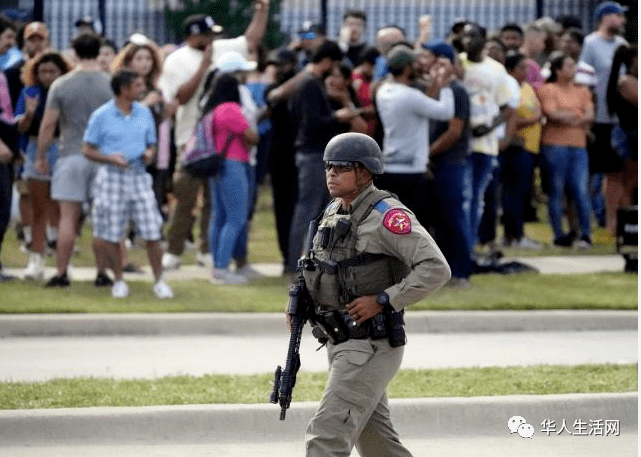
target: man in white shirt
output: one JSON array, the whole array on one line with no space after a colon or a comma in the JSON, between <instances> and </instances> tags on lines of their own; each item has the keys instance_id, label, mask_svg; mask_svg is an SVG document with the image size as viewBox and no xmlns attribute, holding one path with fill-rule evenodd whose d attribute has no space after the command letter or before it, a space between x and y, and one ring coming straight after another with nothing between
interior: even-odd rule
<instances>
[{"instance_id":1,"label":"man in white shirt","mask_svg":"<svg viewBox=\"0 0 641 457\"><path fill-rule=\"evenodd\" d=\"M184 45L168 56L165 60L162 73L158 84L165 98L172 107L177 110L175 116L175 141L180 156L200 115L198 106L205 80L216 54L234 50L239 52L246 57L255 50L266 32L269 10L269 0L257 0L253 17L243 36L231 39L216 39L224 29L209 16L201 15L190 15L184 22L186 36ZM165 269L174 269L179 267L181 262L180 256L184 249L184 242L190 235L195 219L192 213L199 193L207 181L195 178L179 169L173 185L173 192L176 203L173 217L168 234L169 245L162 262ZM207 239L209 214L209 192L205 191L203 195L203 206L200 224L201 242L197 259L200 265L209 265L211 258Z\"/></svg>"},{"instance_id":2,"label":"man in white shirt","mask_svg":"<svg viewBox=\"0 0 641 457\"><path fill-rule=\"evenodd\" d=\"M470 143L470 161L473 169L472 184L472 202L470 210L471 246L473 247L478 237L479 226L484 210L484 195L491 180L494 169L498 166L499 140L496 128L503 123L512 110L507 106L512 96L505 68L493 59L484 55L483 51L486 43L486 30L476 24L470 23L464 26L462 42L466 52L461 57L465 74L462 82L470 97L471 109L470 123L472 128L472 137Z\"/></svg>"}]
</instances>

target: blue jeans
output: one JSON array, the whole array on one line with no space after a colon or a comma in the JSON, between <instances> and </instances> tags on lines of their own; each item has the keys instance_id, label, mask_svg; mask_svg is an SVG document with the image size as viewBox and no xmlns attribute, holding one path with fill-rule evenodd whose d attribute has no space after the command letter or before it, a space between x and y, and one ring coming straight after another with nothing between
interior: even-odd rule
<instances>
[{"instance_id":1,"label":"blue jeans","mask_svg":"<svg viewBox=\"0 0 641 457\"><path fill-rule=\"evenodd\" d=\"M232 254L233 259L238 260L246 260L248 256L248 243L250 224L256 199L256 167L247 164L246 171L248 186L248 212L246 221L237 240L235 247Z\"/></svg>"},{"instance_id":2,"label":"blue jeans","mask_svg":"<svg viewBox=\"0 0 641 457\"><path fill-rule=\"evenodd\" d=\"M534 165L534 154L518 146L511 146L500 155L501 169L503 221L505 233L505 237L510 240L518 240L522 238L524 234L523 228L524 224L524 204L529 193L531 181L531 177Z\"/></svg>"},{"instance_id":3,"label":"blue jeans","mask_svg":"<svg viewBox=\"0 0 641 457\"><path fill-rule=\"evenodd\" d=\"M226 160L219 175L213 178L209 178L209 185L211 197L211 214L209 227L210 241L210 248L216 268L227 268L237 243L247 222L248 210L250 201L248 180L247 176L249 164L231 160Z\"/></svg>"},{"instance_id":4,"label":"blue jeans","mask_svg":"<svg viewBox=\"0 0 641 457\"><path fill-rule=\"evenodd\" d=\"M492 174L494 170L498 165L498 161L497 157L477 152L474 152L468 157L472 168L472 197L470 211L470 250L476 244L478 237L480 223L484 212L484 203L485 193L492 178Z\"/></svg>"},{"instance_id":5,"label":"blue jeans","mask_svg":"<svg viewBox=\"0 0 641 457\"><path fill-rule=\"evenodd\" d=\"M286 271L290 273L295 271L297 261L301 256L305 239L310 221L319 215L328 201L328 194L322 153L296 153L296 162L298 177L298 196L290 229L288 258L286 264Z\"/></svg>"},{"instance_id":6,"label":"blue jeans","mask_svg":"<svg viewBox=\"0 0 641 457\"><path fill-rule=\"evenodd\" d=\"M454 278L468 278L471 270L470 251L470 223L469 219L472 194L472 168L468 162L462 163L456 162L440 161L434 167L434 186L437 190L434 194L438 216L434 218L435 235L437 243L449 263Z\"/></svg>"},{"instance_id":7,"label":"blue jeans","mask_svg":"<svg viewBox=\"0 0 641 457\"><path fill-rule=\"evenodd\" d=\"M589 181L588 154L585 148L581 148L566 146L542 145L542 166L546 169L549 181L548 202L550 222L556 239L564 235L562 224L564 209L564 191L567 185L570 194L576 205L580 224L581 236L590 237L590 225L591 205L589 193Z\"/></svg>"}]
</instances>

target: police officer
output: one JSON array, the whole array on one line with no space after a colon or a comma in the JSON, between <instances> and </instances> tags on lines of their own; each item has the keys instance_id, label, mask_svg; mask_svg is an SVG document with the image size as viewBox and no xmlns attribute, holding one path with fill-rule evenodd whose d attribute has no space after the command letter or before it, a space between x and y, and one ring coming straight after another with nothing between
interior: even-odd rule
<instances>
[{"instance_id":1,"label":"police officer","mask_svg":"<svg viewBox=\"0 0 641 457\"><path fill-rule=\"evenodd\" d=\"M307 456L348 456L355 445L362 457L379 456L410 456L409 452L400 442L391 422L386 393L387 385L400 367L405 341L402 317L403 308L420 300L446 283L451 275L447 262L432 238L418 222L414 214L388 192L377 189L373 184L373 175L383 173L382 152L372 137L357 133L346 133L335 136L328 144L324 152L327 188L333 199L320 218L311 253L314 268L304 271L305 281L314 305L312 321L315 335L327 343L330 377L322 400L306 431Z\"/></svg>"}]
</instances>

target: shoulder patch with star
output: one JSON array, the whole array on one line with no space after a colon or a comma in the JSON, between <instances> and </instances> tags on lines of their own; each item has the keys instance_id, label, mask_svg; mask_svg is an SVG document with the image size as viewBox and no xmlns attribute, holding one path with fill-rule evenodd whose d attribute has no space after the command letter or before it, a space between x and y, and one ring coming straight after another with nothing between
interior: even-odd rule
<instances>
[{"instance_id":1,"label":"shoulder patch with star","mask_svg":"<svg viewBox=\"0 0 641 457\"><path fill-rule=\"evenodd\" d=\"M383 225L391 232L395 234L403 235L411 233L411 221L409 216L406 212L401 209L391 209L385 213L383 220Z\"/></svg>"}]
</instances>

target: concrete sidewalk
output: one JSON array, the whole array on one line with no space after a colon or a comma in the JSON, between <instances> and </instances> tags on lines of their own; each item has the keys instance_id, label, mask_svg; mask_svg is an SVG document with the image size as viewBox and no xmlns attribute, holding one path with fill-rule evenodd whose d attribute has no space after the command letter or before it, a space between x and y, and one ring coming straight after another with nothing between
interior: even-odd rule
<instances>
[{"instance_id":1,"label":"concrete sidewalk","mask_svg":"<svg viewBox=\"0 0 641 457\"><path fill-rule=\"evenodd\" d=\"M526 257L518 258L507 258L501 259L501 264L515 261L535 269L541 274L572 274L610 272L623 272L626 263L621 255L579 255L573 256ZM210 279L210 268L193 264L182 266L177 270L170 270L165 272L165 278L169 281L185 279ZM68 272L73 281L94 281L97 271L92 267L72 267ZM259 263L252 265L258 272L268 277L278 277L282 275L282 265L275 263ZM142 267L143 273L125 273L124 278L129 281L152 281L153 277L149 265ZM22 279L23 270L6 268L6 273ZM55 269L48 266L45 270L45 278L55 275Z\"/></svg>"},{"instance_id":2,"label":"concrete sidewalk","mask_svg":"<svg viewBox=\"0 0 641 457\"><path fill-rule=\"evenodd\" d=\"M194 405L127 408L91 408L0 411L0 447L75 444L170 442L177 443L274 442L298 440L302 441L306 425L318 406L315 402L293 402L284 422L279 420L280 406L268 404L244 405ZM575 421L583 421L586 435L595 420L606 421L617 426L619 435L635 435L638 423L638 393L509 396L492 397L400 399L390 401L392 417L402 437L406 438L481 437L509 436L508 420L514 416L521 416L536 429L533 439L542 439L546 437L540 425L546 420L555 421L557 434L565 420L568 434L583 431L575 428Z\"/></svg>"}]
</instances>

